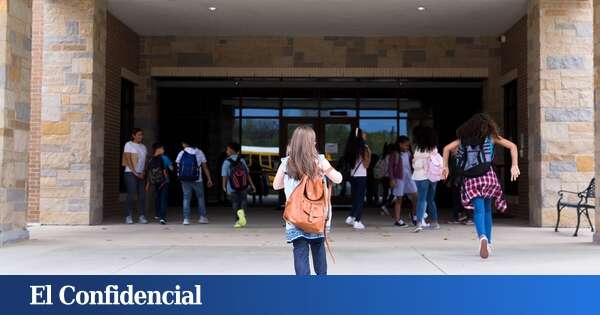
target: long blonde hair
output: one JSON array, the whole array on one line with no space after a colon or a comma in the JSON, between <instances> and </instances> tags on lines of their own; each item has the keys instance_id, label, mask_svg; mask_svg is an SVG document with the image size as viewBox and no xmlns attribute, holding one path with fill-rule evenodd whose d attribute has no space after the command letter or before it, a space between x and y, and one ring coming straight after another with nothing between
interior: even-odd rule
<instances>
[{"instance_id":1,"label":"long blonde hair","mask_svg":"<svg viewBox=\"0 0 600 315\"><path fill-rule=\"evenodd\" d=\"M295 129L292 136L287 149L288 156L287 171L288 176L295 179L301 179L306 174L312 179L318 175L317 170L317 165L315 161L318 159L318 153L316 147L316 134L312 127L305 125L301 125Z\"/></svg>"}]
</instances>

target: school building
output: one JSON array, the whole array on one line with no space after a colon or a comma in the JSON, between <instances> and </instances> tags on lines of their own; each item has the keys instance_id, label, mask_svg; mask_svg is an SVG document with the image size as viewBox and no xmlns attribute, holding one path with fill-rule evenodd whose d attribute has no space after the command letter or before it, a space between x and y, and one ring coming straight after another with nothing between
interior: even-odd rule
<instances>
[{"instance_id":1,"label":"school building","mask_svg":"<svg viewBox=\"0 0 600 315\"><path fill-rule=\"evenodd\" d=\"M344 141L351 129L358 126L366 130L375 153L398 135L409 134L414 125L425 124L437 128L442 144L453 140L455 128L474 113L484 111L494 116L504 136L519 145L521 178L512 185L507 178L510 166L507 153L498 149L496 166L509 200L511 214L527 219L532 226L550 226L555 224L557 193L560 189L579 191L586 187L597 171L594 147L600 136L595 134L595 92L600 86L593 61L600 61L600 19L600 1L585 0L337 1L297 1L97 0L0 0L0 243L28 238L28 223L93 225L102 223L108 216L122 214L121 152L133 126L145 129L145 145L161 140L173 156L182 137L191 138L206 152L213 174L219 175L217 162L226 142L239 141L258 164L271 168L284 151L291 129L300 124L311 124L319 134L318 145L333 161L343 152ZM575 213L565 213L561 225L574 226ZM600 216L595 216L595 225L600 228Z\"/></svg>"}]
</instances>

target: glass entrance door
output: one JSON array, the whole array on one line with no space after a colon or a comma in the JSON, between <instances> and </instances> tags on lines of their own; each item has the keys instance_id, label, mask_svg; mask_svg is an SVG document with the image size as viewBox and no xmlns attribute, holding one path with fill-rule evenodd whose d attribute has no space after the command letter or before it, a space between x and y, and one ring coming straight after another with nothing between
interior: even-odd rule
<instances>
[{"instance_id":1,"label":"glass entrance door","mask_svg":"<svg viewBox=\"0 0 600 315\"><path fill-rule=\"evenodd\" d=\"M350 133L357 125L357 119L347 118L318 118L314 119L298 118L287 118L282 120L282 131L280 148L281 156L285 155L287 143L288 143L294 130L301 125L308 125L314 128L317 136L317 148L320 153L324 154L326 158L335 168L339 170L338 162L344 153L347 138ZM333 195L335 203L345 203L349 202L350 192L349 182L345 182L340 185L335 185Z\"/></svg>"}]
</instances>

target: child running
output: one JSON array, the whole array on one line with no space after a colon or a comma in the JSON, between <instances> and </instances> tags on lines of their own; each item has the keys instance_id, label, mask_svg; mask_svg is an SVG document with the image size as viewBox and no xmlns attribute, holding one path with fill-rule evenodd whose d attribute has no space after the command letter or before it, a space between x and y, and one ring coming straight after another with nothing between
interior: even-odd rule
<instances>
[{"instance_id":1,"label":"child running","mask_svg":"<svg viewBox=\"0 0 600 315\"><path fill-rule=\"evenodd\" d=\"M300 126L294 130L293 134L288 147L288 156L283 158L274 179L273 186L275 190L284 189L286 200L290 197L305 175L313 179L326 177L334 183L338 184L342 182L342 175L332 167L323 155L318 154L316 147L316 136L314 130L308 126ZM312 253L314 271L318 275L327 275L327 265L324 241L324 234L306 232L286 221L286 234L287 242L293 244L294 267L296 275L310 275L309 248ZM327 202L325 211L327 218L325 230L329 229L331 221L331 204ZM327 185L324 185L324 196L329 196Z\"/></svg>"},{"instance_id":2,"label":"child running","mask_svg":"<svg viewBox=\"0 0 600 315\"><path fill-rule=\"evenodd\" d=\"M394 210L395 220L394 225L402 227L408 225L401 219L402 201L403 196L408 195L411 201L414 214L418 196L416 184L412 178L412 174L411 165L412 155L410 151L410 141L408 137L404 136L399 136L396 141L394 151L388 155L388 167L390 182L390 187L392 187L392 194L394 198ZM416 219L413 217L413 224L416 225Z\"/></svg>"},{"instance_id":3,"label":"child running","mask_svg":"<svg viewBox=\"0 0 600 315\"><path fill-rule=\"evenodd\" d=\"M517 146L512 142L501 137L498 132L498 127L491 117L486 114L480 113L475 115L457 129L457 139L446 146L443 151L444 168L442 177L447 178L449 171L448 165L450 153L458 149L457 154L458 165L457 172L464 177L461 192L461 200L465 208L474 209L473 219L479 240L479 252L482 259L488 258L491 252L492 236L492 201L495 200L496 208L500 211L506 211L507 205L503 197L503 192L492 166L495 144L500 145L510 150L512 163L511 170L511 181L515 181L520 174L518 163L518 153Z\"/></svg>"}]
</instances>

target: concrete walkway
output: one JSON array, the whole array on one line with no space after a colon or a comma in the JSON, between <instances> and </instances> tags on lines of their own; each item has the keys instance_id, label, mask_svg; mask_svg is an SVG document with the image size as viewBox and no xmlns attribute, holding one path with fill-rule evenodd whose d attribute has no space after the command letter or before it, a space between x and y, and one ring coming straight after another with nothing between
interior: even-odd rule
<instances>
[{"instance_id":1,"label":"concrete walkway","mask_svg":"<svg viewBox=\"0 0 600 315\"><path fill-rule=\"evenodd\" d=\"M231 226L231 214L228 209L210 208L211 224L183 226L178 221L162 226L155 223L129 226L119 223L96 226L35 226L30 228L31 240L0 248L0 274L7 274L273 274L293 274L291 246L286 244L280 219L281 213L273 210L251 211L247 228L235 231ZM366 231L355 231L343 223L345 211L335 211L335 224L331 238L337 262L329 264L329 274L595 274L600 274L600 246L591 244L592 235L588 228L583 228L578 239L571 236L573 229L563 229L559 234L548 228L531 228L512 220L497 220L495 230L495 249L490 259L483 261L477 256L477 244L473 226L443 224L440 231L428 231L418 234L411 233L412 229L392 227L388 218L380 216L370 209L365 221Z\"/></svg>"}]
</instances>

